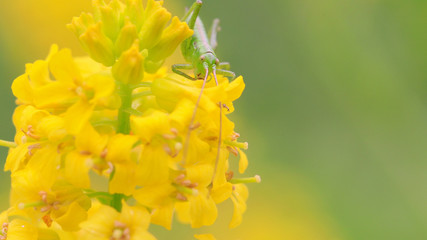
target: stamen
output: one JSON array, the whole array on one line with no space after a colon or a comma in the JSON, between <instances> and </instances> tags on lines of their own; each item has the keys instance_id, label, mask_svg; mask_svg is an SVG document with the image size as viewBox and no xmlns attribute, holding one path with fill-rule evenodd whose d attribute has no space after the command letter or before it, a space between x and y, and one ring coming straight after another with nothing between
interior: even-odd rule
<instances>
[{"instance_id":1,"label":"stamen","mask_svg":"<svg viewBox=\"0 0 427 240\"><path fill-rule=\"evenodd\" d=\"M185 178L185 174L181 174L179 175L175 178L175 182L180 182Z\"/></svg>"},{"instance_id":2,"label":"stamen","mask_svg":"<svg viewBox=\"0 0 427 240\"><path fill-rule=\"evenodd\" d=\"M172 156L172 151L170 147L166 144L164 144L163 147L164 151L169 155Z\"/></svg>"},{"instance_id":3,"label":"stamen","mask_svg":"<svg viewBox=\"0 0 427 240\"><path fill-rule=\"evenodd\" d=\"M201 125L198 121L197 123L190 125L190 130L194 130L200 127Z\"/></svg>"},{"instance_id":4,"label":"stamen","mask_svg":"<svg viewBox=\"0 0 427 240\"><path fill-rule=\"evenodd\" d=\"M171 140L176 138L176 135L170 134L163 134L162 136L166 139Z\"/></svg>"},{"instance_id":5,"label":"stamen","mask_svg":"<svg viewBox=\"0 0 427 240\"><path fill-rule=\"evenodd\" d=\"M178 135L179 131L175 128L171 128L170 130L176 137Z\"/></svg>"},{"instance_id":6,"label":"stamen","mask_svg":"<svg viewBox=\"0 0 427 240\"><path fill-rule=\"evenodd\" d=\"M186 196L185 196L181 193L178 192L176 196L176 199L182 201L187 201L188 200Z\"/></svg>"},{"instance_id":7,"label":"stamen","mask_svg":"<svg viewBox=\"0 0 427 240\"><path fill-rule=\"evenodd\" d=\"M236 147L227 146L227 148L226 146L227 150L235 156L238 156L238 152L236 148Z\"/></svg>"},{"instance_id":8,"label":"stamen","mask_svg":"<svg viewBox=\"0 0 427 240\"><path fill-rule=\"evenodd\" d=\"M40 207L40 212L45 213L43 212L48 212L51 208L51 206L45 206L41 208Z\"/></svg>"},{"instance_id":9,"label":"stamen","mask_svg":"<svg viewBox=\"0 0 427 240\"><path fill-rule=\"evenodd\" d=\"M233 141L237 140L238 137L239 139L240 135L240 134L236 132L233 132L232 136L231 134L231 140Z\"/></svg>"},{"instance_id":10,"label":"stamen","mask_svg":"<svg viewBox=\"0 0 427 240\"><path fill-rule=\"evenodd\" d=\"M228 113L230 110L230 108L225 104L222 105L222 106L227 109Z\"/></svg>"},{"instance_id":11,"label":"stamen","mask_svg":"<svg viewBox=\"0 0 427 240\"><path fill-rule=\"evenodd\" d=\"M84 150L79 152L81 155L91 155L91 152L87 150Z\"/></svg>"},{"instance_id":12,"label":"stamen","mask_svg":"<svg viewBox=\"0 0 427 240\"><path fill-rule=\"evenodd\" d=\"M33 151L33 149L37 149L41 148L41 144L37 143L29 146L28 147L28 152L30 156L33 155L32 149Z\"/></svg>"},{"instance_id":13,"label":"stamen","mask_svg":"<svg viewBox=\"0 0 427 240\"><path fill-rule=\"evenodd\" d=\"M100 157L104 159L105 159L108 153L108 149L106 148L100 153Z\"/></svg>"},{"instance_id":14,"label":"stamen","mask_svg":"<svg viewBox=\"0 0 427 240\"><path fill-rule=\"evenodd\" d=\"M230 172L225 173L226 177L226 180L229 181L233 178L234 174L234 172L232 171L228 171Z\"/></svg>"},{"instance_id":15,"label":"stamen","mask_svg":"<svg viewBox=\"0 0 427 240\"><path fill-rule=\"evenodd\" d=\"M119 221L115 220L114 223L114 227L117 228L125 228L126 226L127 225Z\"/></svg>"},{"instance_id":16,"label":"stamen","mask_svg":"<svg viewBox=\"0 0 427 240\"><path fill-rule=\"evenodd\" d=\"M182 183L181 184L187 187L189 187L187 186L191 184L191 181L187 179L187 180L182 181Z\"/></svg>"}]
</instances>

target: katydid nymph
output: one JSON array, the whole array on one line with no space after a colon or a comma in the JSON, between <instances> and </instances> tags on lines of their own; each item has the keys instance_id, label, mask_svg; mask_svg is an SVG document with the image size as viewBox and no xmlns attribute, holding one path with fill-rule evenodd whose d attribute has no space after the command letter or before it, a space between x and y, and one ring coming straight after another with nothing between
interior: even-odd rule
<instances>
[{"instance_id":1,"label":"katydid nymph","mask_svg":"<svg viewBox=\"0 0 427 240\"><path fill-rule=\"evenodd\" d=\"M190 135L194 127L193 125L199 103L203 93L208 76L213 74L217 86L218 84L217 73L229 78L234 79L236 73L229 71L231 65L228 63L221 63L214 53L214 49L217 47L216 35L219 28L219 20L215 19L211 28L210 39L209 39L202 22L198 16L202 4L202 0L197 0L186 13L182 20L188 23L189 28L194 30L194 35L185 40L181 45L181 51L184 58L189 64L176 64L172 66L172 71L191 80L203 79L203 83L193 113L188 130L183 150L183 164L185 164L188 150ZM218 102L220 115L219 120L219 131L217 148L217 152L212 180L214 179L219 161L222 138L221 134L222 130L222 103ZM194 77L192 77L180 70L194 70Z\"/></svg>"}]
</instances>

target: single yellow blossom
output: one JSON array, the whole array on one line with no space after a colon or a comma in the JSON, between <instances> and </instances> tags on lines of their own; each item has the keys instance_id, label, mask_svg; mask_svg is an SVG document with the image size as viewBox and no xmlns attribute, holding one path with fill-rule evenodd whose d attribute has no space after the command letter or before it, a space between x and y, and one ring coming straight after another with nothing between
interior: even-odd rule
<instances>
[{"instance_id":1,"label":"single yellow blossom","mask_svg":"<svg viewBox=\"0 0 427 240\"><path fill-rule=\"evenodd\" d=\"M133 240L138 240L142 239L147 240L156 240L147 230L150 220L150 214L144 207L133 207L129 206L125 203L123 203L123 207L120 213L108 206L104 205L98 205L92 208L89 212L89 218L79 226L82 228L78 234L78 239L83 240L120 240L124 239Z\"/></svg>"},{"instance_id":2,"label":"single yellow blossom","mask_svg":"<svg viewBox=\"0 0 427 240\"><path fill-rule=\"evenodd\" d=\"M75 149L71 151L65 156L64 167L64 176L69 182L78 187L85 188L89 188L90 186L89 170L93 169L102 175L103 171L110 169L104 158L106 153L105 150L108 141L108 137L100 134L89 124L86 124L82 129L82 131L76 136L75 143Z\"/></svg>"},{"instance_id":3,"label":"single yellow blossom","mask_svg":"<svg viewBox=\"0 0 427 240\"><path fill-rule=\"evenodd\" d=\"M39 239L38 236L38 230L33 221L24 211L18 210L14 208L11 208L2 212L0 215L0 227L1 225L0 238L2 240L35 240Z\"/></svg>"}]
</instances>

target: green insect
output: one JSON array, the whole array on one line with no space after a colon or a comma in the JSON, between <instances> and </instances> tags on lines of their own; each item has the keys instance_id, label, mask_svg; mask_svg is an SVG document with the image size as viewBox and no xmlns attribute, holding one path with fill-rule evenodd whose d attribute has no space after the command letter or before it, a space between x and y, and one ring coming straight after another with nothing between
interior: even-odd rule
<instances>
[{"instance_id":1,"label":"green insect","mask_svg":"<svg viewBox=\"0 0 427 240\"><path fill-rule=\"evenodd\" d=\"M183 150L183 159L184 165L188 149L189 140L191 132L194 128L193 124L195 119L196 113L208 76L213 75L217 86L218 84L216 73L234 79L236 74L228 69L230 69L230 64L225 62L221 63L214 53L214 50L217 45L216 36L219 29L219 20L215 19L211 28L210 39L209 39L202 22L198 16L202 4L202 0L197 0L186 13L182 20L186 22L190 28L194 30L194 35L185 40L181 45L181 51L184 58L189 64L176 64L172 66L172 71L191 80L203 79L203 84L195 107L187 134L186 141ZM221 133L222 131L222 109L223 105L220 101L218 104L220 109L218 147L213 178L214 178L218 163L220 154L220 150L222 139ZM194 77L192 77L180 70L194 70Z\"/></svg>"}]
</instances>

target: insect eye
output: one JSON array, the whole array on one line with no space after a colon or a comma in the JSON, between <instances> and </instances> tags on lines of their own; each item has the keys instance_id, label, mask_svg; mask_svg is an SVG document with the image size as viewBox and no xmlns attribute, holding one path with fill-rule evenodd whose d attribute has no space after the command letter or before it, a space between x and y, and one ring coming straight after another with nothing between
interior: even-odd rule
<instances>
[{"instance_id":1,"label":"insect eye","mask_svg":"<svg viewBox=\"0 0 427 240\"><path fill-rule=\"evenodd\" d=\"M201 59L199 60L204 61L205 59L205 57L203 56L199 58Z\"/></svg>"},{"instance_id":2,"label":"insect eye","mask_svg":"<svg viewBox=\"0 0 427 240\"><path fill-rule=\"evenodd\" d=\"M220 61L219 63L219 59L216 59L215 61L216 65L219 65Z\"/></svg>"}]
</instances>

